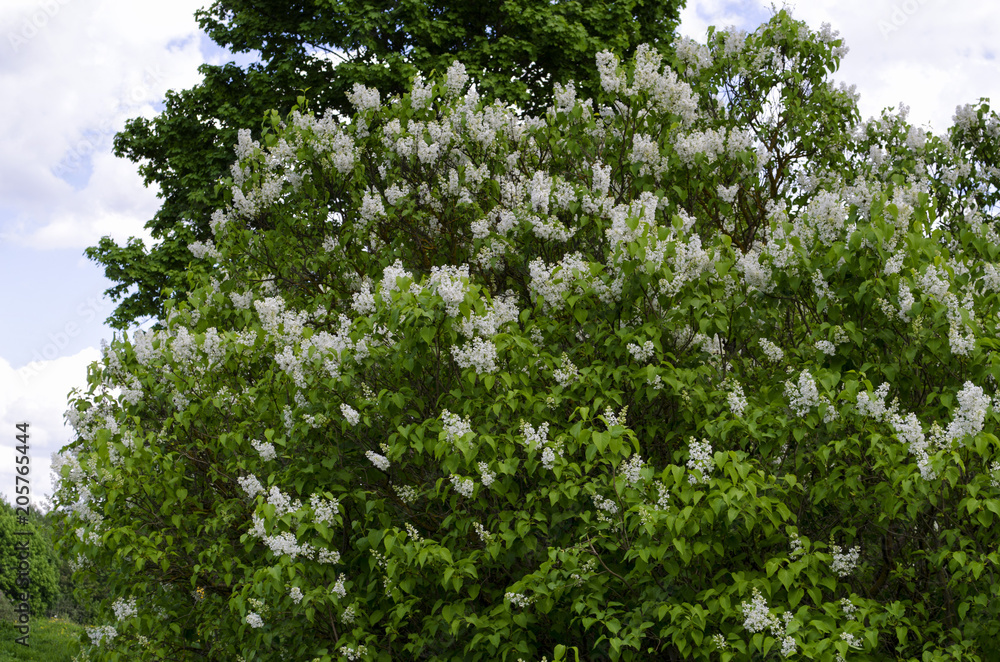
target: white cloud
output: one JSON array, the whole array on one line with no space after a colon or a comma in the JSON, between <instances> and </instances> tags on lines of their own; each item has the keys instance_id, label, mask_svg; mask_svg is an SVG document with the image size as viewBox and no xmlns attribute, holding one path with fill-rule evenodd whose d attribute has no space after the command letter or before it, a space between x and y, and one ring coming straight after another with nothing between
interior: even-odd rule
<instances>
[{"instance_id":1,"label":"white cloud","mask_svg":"<svg viewBox=\"0 0 1000 662\"><path fill-rule=\"evenodd\" d=\"M0 358L0 441L0 452L5 456L0 465L0 490L10 502L14 500L15 486L16 423L26 421L30 423L29 455L30 459L28 477L32 501L40 501L52 492L52 483L50 475L51 455L71 441L72 429L64 424L63 415L67 408L69 391L74 388L85 389L87 366L101 357L97 348L88 348L72 356L31 364L20 370L14 370L6 360Z\"/></svg>"},{"instance_id":2,"label":"white cloud","mask_svg":"<svg viewBox=\"0 0 1000 662\"><path fill-rule=\"evenodd\" d=\"M205 3L201 0L173 0L168 3L136 3L123 0L47 0L28 2L5 2L0 13L0 113L8 120L0 128L0 197L4 208L0 220L0 235L8 241L38 247L88 247L106 233L119 240L144 234L143 226L159 206L155 190L145 189L133 163L111 156L113 136L131 116L151 116L167 90L190 88L200 80L200 32L192 14Z\"/></svg>"}]
</instances>

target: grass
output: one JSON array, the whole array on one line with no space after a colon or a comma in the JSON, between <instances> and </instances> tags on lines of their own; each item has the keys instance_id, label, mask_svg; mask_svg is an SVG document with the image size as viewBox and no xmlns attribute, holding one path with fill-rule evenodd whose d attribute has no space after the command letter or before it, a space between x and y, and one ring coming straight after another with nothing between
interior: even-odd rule
<instances>
[{"instance_id":1,"label":"grass","mask_svg":"<svg viewBox=\"0 0 1000 662\"><path fill-rule=\"evenodd\" d=\"M83 627L69 620L54 618L33 618L30 624L30 634L27 647L16 643L15 638L21 636L10 624L0 624L0 662L19 661L54 662L70 662L72 658L71 651L75 650L75 644L83 631Z\"/></svg>"}]
</instances>

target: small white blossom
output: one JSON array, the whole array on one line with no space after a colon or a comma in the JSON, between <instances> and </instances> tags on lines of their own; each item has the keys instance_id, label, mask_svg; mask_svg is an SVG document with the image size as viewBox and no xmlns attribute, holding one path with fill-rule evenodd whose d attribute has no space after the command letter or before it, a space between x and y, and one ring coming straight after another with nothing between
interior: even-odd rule
<instances>
[{"instance_id":1,"label":"small white blossom","mask_svg":"<svg viewBox=\"0 0 1000 662\"><path fill-rule=\"evenodd\" d=\"M694 484L701 482L707 482L708 478L711 473L714 466L714 461L712 452L712 448L708 441L704 439L699 443L694 437L690 437L689 442L689 459L687 463L688 468L693 471L697 470L702 474L700 478L693 474L689 475L689 483Z\"/></svg>"},{"instance_id":2,"label":"small white blossom","mask_svg":"<svg viewBox=\"0 0 1000 662\"><path fill-rule=\"evenodd\" d=\"M530 605L535 600L520 593L507 592L504 599L519 607L524 608Z\"/></svg>"},{"instance_id":3,"label":"small white blossom","mask_svg":"<svg viewBox=\"0 0 1000 662\"><path fill-rule=\"evenodd\" d=\"M630 457L621 465L620 470L622 474L629 483L635 485L641 479L641 473L644 463L640 455L636 454Z\"/></svg>"},{"instance_id":4,"label":"small white blossom","mask_svg":"<svg viewBox=\"0 0 1000 662\"><path fill-rule=\"evenodd\" d=\"M373 451L366 451L366 457L379 469L386 472L390 466L389 460L384 456Z\"/></svg>"},{"instance_id":5,"label":"small white blossom","mask_svg":"<svg viewBox=\"0 0 1000 662\"><path fill-rule=\"evenodd\" d=\"M453 444L468 434L472 434L472 428L468 417L462 419L458 414L453 414L446 409L441 414L447 441Z\"/></svg>"},{"instance_id":6,"label":"small white blossom","mask_svg":"<svg viewBox=\"0 0 1000 662\"><path fill-rule=\"evenodd\" d=\"M117 619L122 621L134 616L137 614L136 601L134 597L126 601L124 598L119 598L113 605L113 610Z\"/></svg>"},{"instance_id":7,"label":"small white blossom","mask_svg":"<svg viewBox=\"0 0 1000 662\"><path fill-rule=\"evenodd\" d=\"M340 407L340 408L345 420L352 426L357 425L360 421L360 416L359 412L349 405L343 402Z\"/></svg>"},{"instance_id":8,"label":"small white blossom","mask_svg":"<svg viewBox=\"0 0 1000 662\"><path fill-rule=\"evenodd\" d=\"M274 445L268 442L264 442L257 440L255 440L250 443L264 461L269 461L276 458L276 453Z\"/></svg>"},{"instance_id":9,"label":"small white blossom","mask_svg":"<svg viewBox=\"0 0 1000 662\"><path fill-rule=\"evenodd\" d=\"M489 468L486 462L478 462L478 468L480 473L483 486L488 488L495 480L496 476Z\"/></svg>"},{"instance_id":10,"label":"small white blossom","mask_svg":"<svg viewBox=\"0 0 1000 662\"><path fill-rule=\"evenodd\" d=\"M840 577L846 577L851 574L859 562L860 548L856 546L844 553L838 545L833 545L831 549L833 558L830 569Z\"/></svg>"},{"instance_id":11,"label":"small white blossom","mask_svg":"<svg viewBox=\"0 0 1000 662\"><path fill-rule=\"evenodd\" d=\"M252 475L238 478L237 481L242 489L246 492L248 497L252 499L258 494L264 492L264 488L256 477Z\"/></svg>"},{"instance_id":12,"label":"small white blossom","mask_svg":"<svg viewBox=\"0 0 1000 662\"><path fill-rule=\"evenodd\" d=\"M344 585L344 581L345 579L343 575L337 577L335 584L331 587L330 592L335 594L342 598L346 597L346 589Z\"/></svg>"},{"instance_id":13,"label":"small white blossom","mask_svg":"<svg viewBox=\"0 0 1000 662\"><path fill-rule=\"evenodd\" d=\"M741 385L739 383L733 382L731 390L727 395L727 400L731 409L736 416L741 417L748 403Z\"/></svg>"},{"instance_id":14,"label":"small white blossom","mask_svg":"<svg viewBox=\"0 0 1000 662\"><path fill-rule=\"evenodd\" d=\"M849 620L855 620L855 613L858 607L852 603L850 599L844 597L841 601L842 610L844 611L845 617Z\"/></svg>"},{"instance_id":15,"label":"small white blossom","mask_svg":"<svg viewBox=\"0 0 1000 662\"><path fill-rule=\"evenodd\" d=\"M260 615L255 612L250 612L246 615L245 622L253 628L259 628L263 627L264 623Z\"/></svg>"},{"instance_id":16,"label":"small white blossom","mask_svg":"<svg viewBox=\"0 0 1000 662\"><path fill-rule=\"evenodd\" d=\"M784 353L776 344L765 338L760 338L759 344L769 360L776 363L782 361L784 357Z\"/></svg>"},{"instance_id":17,"label":"small white blossom","mask_svg":"<svg viewBox=\"0 0 1000 662\"><path fill-rule=\"evenodd\" d=\"M470 479L461 477L453 474L450 478L451 483L460 494L467 498L472 497L475 487L474 481Z\"/></svg>"},{"instance_id":18,"label":"small white blossom","mask_svg":"<svg viewBox=\"0 0 1000 662\"><path fill-rule=\"evenodd\" d=\"M630 354L639 362L644 363L650 360L655 352L655 348L652 341L647 340L641 345L634 343L628 344L627 348Z\"/></svg>"},{"instance_id":19,"label":"small white blossom","mask_svg":"<svg viewBox=\"0 0 1000 662\"><path fill-rule=\"evenodd\" d=\"M820 400L816 384L809 371L803 370L799 378L797 385L789 381L785 381L785 396L789 398L790 402L790 406L798 416L802 417L806 416L811 408L819 404Z\"/></svg>"}]
</instances>

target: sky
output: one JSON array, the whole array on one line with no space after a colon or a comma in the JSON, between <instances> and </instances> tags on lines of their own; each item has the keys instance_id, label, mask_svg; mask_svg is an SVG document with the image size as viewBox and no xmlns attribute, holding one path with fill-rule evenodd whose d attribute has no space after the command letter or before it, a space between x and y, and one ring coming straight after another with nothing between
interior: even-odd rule
<instances>
[{"instance_id":1,"label":"sky","mask_svg":"<svg viewBox=\"0 0 1000 662\"><path fill-rule=\"evenodd\" d=\"M100 342L114 335L103 323L115 305L102 294L111 284L83 253L106 235L121 243L131 236L151 240L143 226L159 207L156 190L145 188L134 164L112 154L112 138L132 116L153 117L161 108L166 91L186 89L200 82L199 64L248 61L219 49L199 30L193 14L209 0L3 0L0 4L0 131L0 305L5 314L0 327L0 494L14 495L15 423L30 422L31 496L38 501L51 493L50 456L71 440L71 430L62 423L70 389L85 387L87 366L100 357ZM815 30L827 21L851 49L832 79L856 85L863 118L879 115L882 109L908 105L910 122L940 134L949 126L956 107L988 96L1000 102L1000 70L992 36L1000 32L1000 12L991 11L991 3L963 3L960 11L944 0L802 0L784 5ZM702 41L709 25L753 30L771 15L771 3L754 0L691 0L683 11L680 33Z\"/></svg>"}]
</instances>

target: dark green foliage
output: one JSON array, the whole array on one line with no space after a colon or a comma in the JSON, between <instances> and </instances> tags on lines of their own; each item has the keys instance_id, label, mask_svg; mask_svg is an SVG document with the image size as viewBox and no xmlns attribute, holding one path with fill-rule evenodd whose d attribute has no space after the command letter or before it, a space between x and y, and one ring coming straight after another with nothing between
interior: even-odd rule
<instances>
[{"instance_id":1,"label":"dark green foliage","mask_svg":"<svg viewBox=\"0 0 1000 662\"><path fill-rule=\"evenodd\" d=\"M32 615L44 615L51 605L59 596L58 565L59 560L52 546L51 538L38 516L32 516L26 524L19 523L12 507L4 502L0 507L0 559L4 560L0 568L0 590L13 602L17 602L16 596L24 590L17 585L20 544L28 540L28 555L30 586L29 591ZM31 535L19 535L28 531Z\"/></svg>"}]
</instances>

